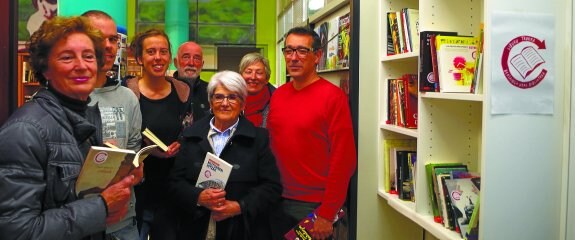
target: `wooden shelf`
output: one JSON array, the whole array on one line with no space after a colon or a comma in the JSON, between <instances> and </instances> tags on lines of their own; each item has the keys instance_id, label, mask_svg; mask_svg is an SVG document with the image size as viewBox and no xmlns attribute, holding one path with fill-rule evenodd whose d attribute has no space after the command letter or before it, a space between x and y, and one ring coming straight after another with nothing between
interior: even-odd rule
<instances>
[{"instance_id":1,"label":"wooden shelf","mask_svg":"<svg viewBox=\"0 0 575 240\"><path fill-rule=\"evenodd\" d=\"M429 92L420 92L420 94L421 98L436 99L447 99L451 100L472 101L477 101L482 102L483 100L483 96L482 94L462 93L449 93Z\"/></svg>"},{"instance_id":2,"label":"wooden shelf","mask_svg":"<svg viewBox=\"0 0 575 240\"><path fill-rule=\"evenodd\" d=\"M380 124L380 128L384 130L390 131L401 134L409 136L416 138L418 137L418 133L417 129L411 129L398 126L397 125L387 124L385 122L381 122Z\"/></svg>"},{"instance_id":3,"label":"wooden shelf","mask_svg":"<svg viewBox=\"0 0 575 240\"><path fill-rule=\"evenodd\" d=\"M349 71L349 68L339 68L337 69L332 69L320 70L316 71L319 73L323 73L338 72Z\"/></svg>"},{"instance_id":4,"label":"wooden shelf","mask_svg":"<svg viewBox=\"0 0 575 240\"><path fill-rule=\"evenodd\" d=\"M453 240L463 240L457 232L450 230L446 228L442 225L433 221L433 216L429 215L420 214L415 211L415 202L407 201L399 199L397 195L391 194L385 192L381 189L378 190L378 195L387 201L390 206L403 215L416 223L422 227L427 231L436 237L440 239Z\"/></svg>"},{"instance_id":5,"label":"wooden shelf","mask_svg":"<svg viewBox=\"0 0 575 240\"><path fill-rule=\"evenodd\" d=\"M325 6L310 16L308 18L308 24L316 23L322 19L326 17L346 5L349 4L349 0L333 0L325 5Z\"/></svg>"},{"instance_id":6,"label":"wooden shelf","mask_svg":"<svg viewBox=\"0 0 575 240\"><path fill-rule=\"evenodd\" d=\"M418 60L419 56L419 53L415 52L407 52L409 53L404 53L386 56L382 57L382 62L392 61L411 60Z\"/></svg>"}]
</instances>

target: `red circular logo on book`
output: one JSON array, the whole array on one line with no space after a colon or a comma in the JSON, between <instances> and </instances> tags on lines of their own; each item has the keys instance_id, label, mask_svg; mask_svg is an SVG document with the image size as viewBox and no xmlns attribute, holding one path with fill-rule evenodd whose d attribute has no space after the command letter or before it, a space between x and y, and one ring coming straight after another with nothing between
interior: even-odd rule
<instances>
[{"instance_id":1,"label":"red circular logo on book","mask_svg":"<svg viewBox=\"0 0 575 240\"><path fill-rule=\"evenodd\" d=\"M96 164L100 164L104 163L107 159L108 155L105 151L100 151L102 152L99 152L95 155L94 160L94 161Z\"/></svg>"},{"instance_id":2,"label":"red circular logo on book","mask_svg":"<svg viewBox=\"0 0 575 240\"><path fill-rule=\"evenodd\" d=\"M459 201L461 197L461 192L459 191L452 191L451 194L451 196L454 200Z\"/></svg>"}]
</instances>

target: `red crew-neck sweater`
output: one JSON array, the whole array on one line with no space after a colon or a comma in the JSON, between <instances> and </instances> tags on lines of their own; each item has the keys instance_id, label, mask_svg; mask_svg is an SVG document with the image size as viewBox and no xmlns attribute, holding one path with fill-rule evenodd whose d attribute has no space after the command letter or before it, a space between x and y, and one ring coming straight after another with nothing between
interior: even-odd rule
<instances>
[{"instance_id":1,"label":"red crew-neck sweater","mask_svg":"<svg viewBox=\"0 0 575 240\"><path fill-rule=\"evenodd\" d=\"M268 118L268 128L271 138L271 146L276 159L281 175L282 184L284 188L282 196L285 198L309 202L321 203L317 210L317 215L327 219L333 219L336 213L342 206L346 198L349 181L356 168L356 153L350 112L347 97L343 91L326 80L322 78L299 90L294 89L293 82L285 84L277 89L272 96Z\"/></svg>"}]
</instances>

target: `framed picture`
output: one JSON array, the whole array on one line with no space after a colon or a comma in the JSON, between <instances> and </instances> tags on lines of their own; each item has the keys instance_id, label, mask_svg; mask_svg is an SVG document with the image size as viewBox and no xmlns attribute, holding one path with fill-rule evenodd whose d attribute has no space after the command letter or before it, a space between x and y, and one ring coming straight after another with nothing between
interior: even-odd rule
<instances>
[{"instance_id":1,"label":"framed picture","mask_svg":"<svg viewBox=\"0 0 575 240\"><path fill-rule=\"evenodd\" d=\"M19 45L21 45L28 41L30 37L41 25L44 21L52 18L57 15L58 4L58 0L18 0L18 37Z\"/></svg>"}]
</instances>

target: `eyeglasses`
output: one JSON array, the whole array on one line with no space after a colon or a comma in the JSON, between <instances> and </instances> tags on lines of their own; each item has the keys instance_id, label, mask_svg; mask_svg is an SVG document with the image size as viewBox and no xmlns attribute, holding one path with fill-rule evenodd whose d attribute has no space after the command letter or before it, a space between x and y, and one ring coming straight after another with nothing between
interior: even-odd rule
<instances>
[{"instance_id":1,"label":"eyeglasses","mask_svg":"<svg viewBox=\"0 0 575 240\"><path fill-rule=\"evenodd\" d=\"M315 49L311 48L300 47L296 48L285 47L281 49L285 57L290 57L295 52L299 58L305 58L309 53L315 51L313 50Z\"/></svg>"},{"instance_id":2,"label":"eyeglasses","mask_svg":"<svg viewBox=\"0 0 575 240\"><path fill-rule=\"evenodd\" d=\"M217 103L221 103L225 100L223 99L227 99L229 103L234 104L238 102L241 98L241 97L235 94L226 95L222 94L213 94L212 97L213 101Z\"/></svg>"}]
</instances>

